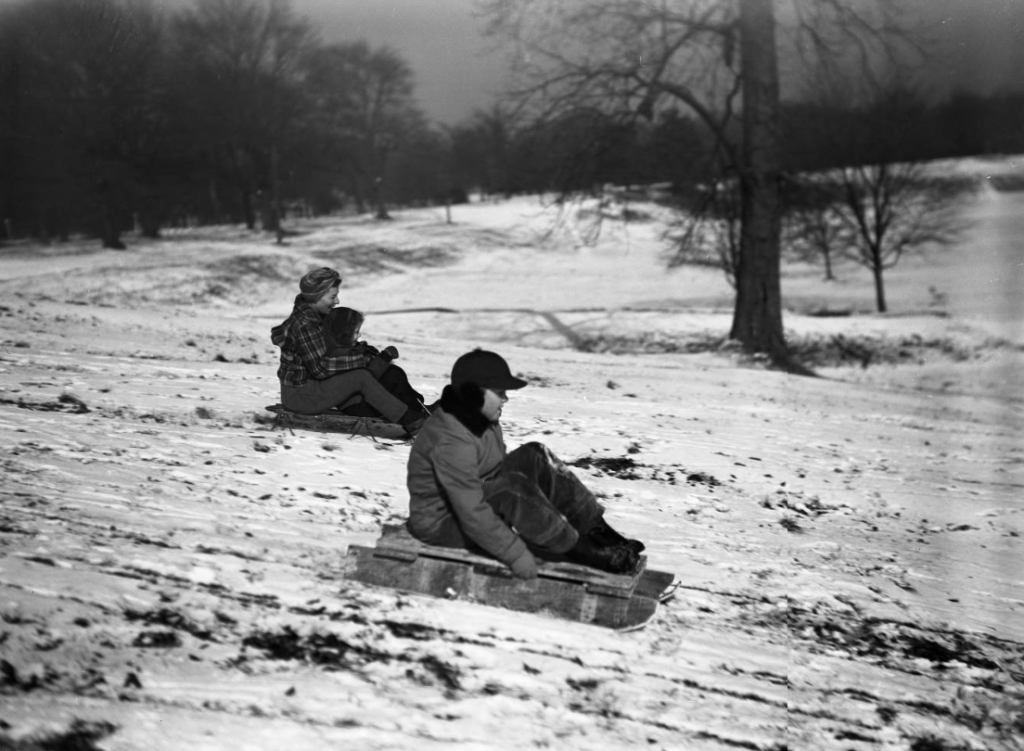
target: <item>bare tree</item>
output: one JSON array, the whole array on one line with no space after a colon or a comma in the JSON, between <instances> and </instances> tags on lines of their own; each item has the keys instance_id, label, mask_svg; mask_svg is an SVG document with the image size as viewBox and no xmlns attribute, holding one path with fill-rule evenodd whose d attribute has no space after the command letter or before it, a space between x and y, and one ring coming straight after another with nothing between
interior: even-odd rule
<instances>
[{"instance_id":1,"label":"bare tree","mask_svg":"<svg viewBox=\"0 0 1024 751\"><path fill-rule=\"evenodd\" d=\"M188 108L195 134L215 161L223 166L235 188L247 226L255 228L256 198L265 230L280 232L278 163L291 128L299 121L301 102L297 84L301 62L316 39L307 23L295 16L287 0L199 0L195 8L182 13L176 20L176 55L184 68L179 101Z\"/></svg>"},{"instance_id":2,"label":"bare tree","mask_svg":"<svg viewBox=\"0 0 1024 751\"><path fill-rule=\"evenodd\" d=\"M883 162L841 168L835 171L835 178L843 188L843 200L832 208L856 241L845 250L847 255L870 270L873 276L878 312L888 311L883 277L885 270L895 266L907 250L931 243L946 244L953 241L964 228L956 210L963 194L964 185L960 182L929 173L929 165L913 162Z\"/></svg>"},{"instance_id":3,"label":"bare tree","mask_svg":"<svg viewBox=\"0 0 1024 751\"><path fill-rule=\"evenodd\" d=\"M458 182L478 187L486 194L504 193L507 197L514 189L514 145L517 134L517 128L514 116L499 105L495 105L486 111L476 111L469 123L449 129L448 135L451 145L452 163L449 170Z\"/></svg>"},{"instance_id":4,"label":"bare tree","mask_svg":"<svg viewBox=\"0 0 1024 751\"><path fill-rule=\"evenodd\" d=\"M364 42L326 46L317 50L306 60L306 85L322 129L335 140L334 154L350 177L350 186L361 212L366 201L373 203L378 218L385 219L389 217L384 198L383 184L390 156L424 129L424 119L414 100L414 79L411 67L394 51L385 47L374 49Z\"/></svg>"},{"instance_id":5,"label":"bare tree","mask_svg":"<svg viewBox=\"0 0 1024 751\"><path fill-rule=\"evenodd\" d=\"M681 214L679 220L675 222L670 234L678 247L669 262L670 267L695 263L717 267L722 270L729 284L735 289L741 249L741 198L737 179L713 180L699 186L696 198L691 200L692 212Z\"/></svg>"},{"instance_id":6,"label":"bare tree","mask_svg":"<svg viewBox=\"0 0 1024 751\"><path fill-rule=\"evenodd\" d=\"M838 189L820 175L791 176L786 192L786 206L783 224L783 230L785 245L795 251L800 257L809 262L821 260L824 266L824 280L835 281L834 259L849 243L849 230L835 215L834 205L839 198Z\"/></svg>"},{"instance_id":7,"label":"bare tree","mask_svg":"<svg viewBox=\"0 0 1024 751\"><path fill-rule=\"evenodd\" d=\"M737 296L731 335L747 349L766 353L777 366L803 371L789 356L782 329L780 281L780 154L779 131L780 72L779 46L786 45L788 66L800 61L795 51L811 56L838 42L829 28L841 25L847 44L886 29L859 10L872 2L843 4L842 0L794 0L787 8L785 33L777 33L776 0L687 0L683 2L619 0L482 0L492 33L511 41L520 85L512 95L539 119L550 119L569 111L589 109L607 112L624 119L653 116L658 110L678 103L696 114L714 136L721 164L738 179L741 198L740 254L736 279Z\"/></svg>"},{"instance_id":8,"label":"bare tree","mask_svg":"<svg viewBox=\"0 0 1024 751\"><path fill-rule=\"evenodd\" d=\"M11 114L9 144L15 144L8 167L18 181L17 196L23 214L35 214L41 235L48 236L52 226L62 235L70 224L85 225L96 232L105 247L124 248L121 235L140 196L141 175L153 149L159 129L155 76L161 49L162 30L159 15L148 6L126 0L45 0L23 4L8 13L17 36L16 45L7 48L5 74Z\"/></svg>"},{"instance_id":9,"label":"bare tree","mask_svg":"<svg viewBox=\"0 0 1024 751\"><path fill-rule=\"evenodd\" d=\"M485 3L493 33L511 39L515 45L514 63L522 85L514 96L526 106L533 106L538 120L553 120L568 112L594 110L625 121L652 116L667 104L682 104L694 112L715 135L715 149L739 181L741 200L740 256L736 265L737 302L731 335L752 351L766 352L777 365L791 367L782 329L779 269L778 179L780 166L778 136L779 89L773 1L750 0L728 3L694 0L684 3L637 3L624 0L557 2L550 0L507 0ZM736 104L743 92L743 136L736 138Z\"/></svg>"},{"instance_id":10,"label":"bare tree","mask_svg":"<svg viewBox=\"0 0 1024 751\"><path fill-rule=\"evenodd\" d=\"M378 219L390 219L384 199L383 186L388 158L416 131L423 128L423 118L413 101L414 79L411 67L395 52L386 47L374 51L358 49L353 73L357 110L360 126L358 133L365 158L361 161L363 172L371 181L373 199Z\"/></svg>"},{"instance_id":11,"label":"bare tree","mask_svg":"<svg viewBox=\"0 0 1024 751\"><path fill-rule=\"evenodd\" d=\"M867 268L872 273L878 312L888 311L883 272L897 265L906 251L930 244L946 244L958 237L965 225L956 207L969 183L937 173L929 163L916 156L921 142L926 140L927 105L905 71L891 69L882 75L853 75L847 69L818 72L816 97L821 106L817 127L819 143L840 165L802 178L795 221L811 243L824 252L828 264L833 248Z\"/></svg>"},{"instance_id":12,"label":"bare tree","mask_svg":"<svg viewBox=\"0 0 1024 751\"><path fill-rule=\"evenodd\" d=\"M741 76L743 97L742 151L739 162L741 205L740 257L736 272L737 295L730 338L736 339L749 349L765 352L775 364L797 372L803 370L790 360L783 332L780 275L781 199L780 193L781 157L779 125L780 94L775 28L774 0L740 0L739 30L742 66Z\"/></svg>"}]
</instances>

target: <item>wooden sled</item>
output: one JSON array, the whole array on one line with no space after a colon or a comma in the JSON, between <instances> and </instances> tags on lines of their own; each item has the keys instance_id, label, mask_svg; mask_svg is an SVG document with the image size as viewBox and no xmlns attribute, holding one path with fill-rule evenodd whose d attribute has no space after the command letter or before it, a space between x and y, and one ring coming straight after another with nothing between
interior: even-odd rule
<instances>
[{"instance_id":1,"label":"wooden sled","mask_svg":"<svg viewBox=\"0 0 1024 751\"><path fill-rule=\"evenodd\" d=\"M304 415L287 410L280 404L272 404L265 408L276 416L271 428L287 427L291 432L295 428L314 430L321 432L347 433L350 439L361 434L365 434L375 441L378 437L394 440L404 440L408 434L401 426L378 417L349 415L335 408L313 415Z\"/></svg>"},{"instance_id":2,"label":"wooden sled","mask_svg":"<svg viewBox=\"0 0 1024 751\"><path fill-rule=\"evenodd\" d=\"M457 598L518 611L550 614L560 618L617 629L631 630L643 627L654 615L661 598L672 591L673 574L646 569L646 557L642 556L637 572L627 575L615 575L571 563L538 561L539 577L529 581L516 579L505 565L493 559L462 550L426 545L413 538L402 524L385 524L375 547L349 546L345 566L346 578L364 583L442 598Z\"/></svg>"}]
</instances>

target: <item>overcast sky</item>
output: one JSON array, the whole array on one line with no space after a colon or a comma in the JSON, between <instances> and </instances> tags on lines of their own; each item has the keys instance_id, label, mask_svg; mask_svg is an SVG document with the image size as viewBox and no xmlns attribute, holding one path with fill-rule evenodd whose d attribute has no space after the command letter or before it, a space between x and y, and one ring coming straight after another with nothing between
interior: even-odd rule
<instances>
[{"instance_id":1,"label":"overcast sky","mask_svg":"<svg viewBox=\"0 0 1024 751\"><path fill-rule=\"evenodd\" d=\"M1003 89L1024 90L1024 46L1021 42L1024 35L1024 0L918 0L921 9L922 20L938 24L945 43L943 53L934 61L937 81L945 83L955 88L966 87L985 93Z\"/></svg>"},{"instance_id":2,"label":"overcast sky","mask_svg":"<svg viewBox=\"0 0 1024 751\"><path fill-rule=\"evenodd\" d=\"M500 56L484 54L493 46L481 33L485 23L474 16L474 0L292 0L294 10L311 21L324 41L353 41L364 39L372 46L388 45L407 61L415 72L418 98L422 108L431 119L449 124L467 119L476 109L487 110L505 77Z\"/></svg>"},{"instance_id":3,"label":"overcast sky","mask_svg":"<svg viewBox=\"0 0 1024 751\"><path fill-rule=\"evenodd\" d=\"M367 40L372 46L389 45L415 69L419 102L430 118L450 124L463 120L477 109L487 109L503 80L503 69L499 56L485 54L491 44L482 37L483 22L474 16L474 0L292 0L295 11L312 21L325 41ZM918 5L920 21L934 24L945 41L943 53L934 61L932 82L937 89L969 87L985 93L1009 86L1024 90L1024 0L911 0Z\"/></svg>"},{"instance_id":4,"label":"overcast sky","mask_svg":"<svg viewBox=\"0 0 1024 751\"><path fill-rule=\"evenodd\" d=\"M483 21L474 15L474 0L291 0L294 11L312 24L324 42L351 42L364 39L373 47L385 45L393 49L408 62L415 72L419 104L431 119L448 125L470 118L474 110L488 110L505 79L501 56L487 53L492 43L482 36ZM934 24L946 42L942 52L931 65L933 87L940 92L965 86L984 93L1009 88L1024 90L1024 0L900 0L918 7L915 15L923 23ZM152 0L157 4L172 10L192 5L194 0ZM0 0L1 6L22 0Z\"/></svg>"}]
</instances>

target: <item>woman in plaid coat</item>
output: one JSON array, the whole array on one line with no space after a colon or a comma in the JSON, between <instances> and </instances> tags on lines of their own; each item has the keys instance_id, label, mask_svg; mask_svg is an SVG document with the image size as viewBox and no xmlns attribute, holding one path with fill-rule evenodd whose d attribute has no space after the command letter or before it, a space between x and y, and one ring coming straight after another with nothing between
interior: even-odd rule
<instances>
[{"instance_id":1,"label":"woman in plaid coat","mask_svg":"<svg viewBox=\"0 0 1024 751\"><path fill-rule=\"evenodd\" d=\"M322 321L337 302L342 278L336 270L325 267L310 272L301 279L291 316L271 330L271 342L281 349L280 365L277 372L281 387L281 403L286 409L301 414L317 414L345 403L357 395L387 419L402 426L411 435L415 435L427 417L424 411L410 408L390 393L368 369L375 355L367 353L329 354Z\"/></svg>"}]
</instances>

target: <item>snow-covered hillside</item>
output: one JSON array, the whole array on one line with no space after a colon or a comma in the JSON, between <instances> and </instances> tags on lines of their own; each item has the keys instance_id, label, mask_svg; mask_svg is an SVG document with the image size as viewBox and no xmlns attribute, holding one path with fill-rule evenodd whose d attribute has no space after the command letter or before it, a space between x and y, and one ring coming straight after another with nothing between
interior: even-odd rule
<instances>
[{"instance_id":1,"label":"snow-covered hillside","mask_svg":"<svg viewBox=\"0 0 1024 751\"><path fill-rule=\"evenodd\" d=\"M891 314L875 315L867 270L842 264L833 283L809 265L787 264L783 280L789 337L812 356L838 337L877 353L870 362L823 357L816 380L771 372L722 343L731 323L731 290L720 273L708 268L665 269L664 217L654 205L633 205L632 222L605 222L595 240L584 217L529 199L454 207L449 225L442 210L400 211L389 224L356 218L305 222L283 247L238 227L180 231L122 252L100 252L88 244L0 247L0 747L27 749L44 736L104 749L784 749L1016 749L1024 735L1024 402L1020 389L1024 351L1024 194L985 190L962 209L973 224L958 246L907 258L887 275ZM262 407L278 400L269 327L286 316L302 273L321 264L342 270L342 303L365 311L368 341L396 345L418 391L436 399L456 356L478 345L497 349L530 384L505 407L509 444L539 439L571 463L599 495L615 525L647 542L650 567L675 572L682 587L645 630L627 634L457 601L439 601L348 583L339 576L348 544L372 544L384 519L404 514L406 444L333 433L273 430ZM1024 170L1016 159L957 168Z\"/></svg>"}]
</instances>

